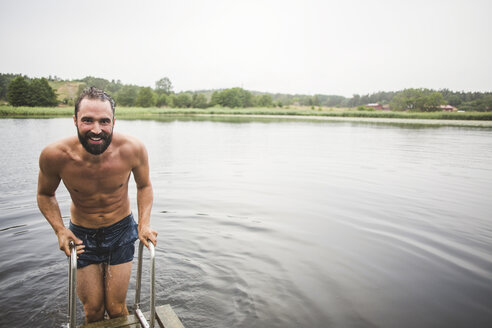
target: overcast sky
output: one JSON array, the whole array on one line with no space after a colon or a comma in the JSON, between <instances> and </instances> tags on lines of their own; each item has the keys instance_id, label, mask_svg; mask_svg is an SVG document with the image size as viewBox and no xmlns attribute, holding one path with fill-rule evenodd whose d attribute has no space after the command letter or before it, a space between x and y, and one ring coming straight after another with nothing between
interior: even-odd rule
<instances>
[{"instance_id":1,"label":"overcast sky","mask_svg":"<svg viewBox=\"0 0 492 328\"><path fill-rule=\"evenodd\" d=\"M161 77L169 77L176 91L240 87L255 91L312 94L318 93L348 96L409 88L446 88L457 91L492 91L492 1L488 0L336 0L249 0L245 1L223 0L128 1L124 0L107 1L99 0L0 0L0 73L23 73L32 77L47 77L52 74L65 79L82 78L89 75L144 86L153 86Z\"/></svg>"}]
</instances>

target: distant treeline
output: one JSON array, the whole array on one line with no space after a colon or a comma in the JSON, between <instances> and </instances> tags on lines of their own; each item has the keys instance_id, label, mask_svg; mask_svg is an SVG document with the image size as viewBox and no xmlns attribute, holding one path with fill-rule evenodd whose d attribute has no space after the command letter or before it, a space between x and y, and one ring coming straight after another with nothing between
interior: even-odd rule
<instances>
[{"instance_id":1,"label":"distant treeline","mask_svg":"<svg viewBox=\"0 0 492 328\"><path fill-rule=\"evenodd\" d=\"M86 87L93 86L104 90L112 95L119 106L136 107L154 107L203 108L218 106L233 108L252 107L273 107L296 106L323 107L361 107L371 104L387 105L391 110L439 111L441 105L450 105L464 111L492 111L492 92L458 92L445 89L440 90L420 89L406 89L401 91L389 92L380 91L372 94L362 95L355 94L351 98L335 95L324 95L320 94L310 95L275 94L244 90L240 88L233 88L217 90L211 90L189 91L176 93L169 78L165 77L155 82L155 88L124 84L119 80L109 80L90 76L82 79L69 81L54 77L35 79L16 74L0 74L0 101L5 101L14 106L54 106L58 104L73 105L78 94Z\"/></svg>"},{"instance_id":2,"label":"distant treeline","mask_svg":"<svg viewBox=\"0 0 492 328\"><path fill-rule=\"evenodd\" d=\"M31 79L25 76L18 76L11 74L0 74L0 100L6 100L13 106L55 106L59 104L55 93L45 78L37 79Z\"/></svg>"}]
</instances>

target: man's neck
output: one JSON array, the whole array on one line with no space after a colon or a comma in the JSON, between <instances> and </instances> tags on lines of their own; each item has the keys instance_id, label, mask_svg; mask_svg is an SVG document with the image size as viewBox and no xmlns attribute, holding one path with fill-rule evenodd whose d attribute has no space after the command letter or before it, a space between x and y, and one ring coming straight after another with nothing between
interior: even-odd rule
<instances>
[{"instance_id":1,"label":"man's neck","mask_svg":"<svg viewBox=\"0 0 492 328\"><path fill-rule=\"evenodd\" d=\"M111 152L112 146L111 148L111 144L102 154L96 155L90 153L80 144L81 153L81 157L83 160L92 164L98 164L104 162L108 157Z\"/></svg>"}]
</instances>

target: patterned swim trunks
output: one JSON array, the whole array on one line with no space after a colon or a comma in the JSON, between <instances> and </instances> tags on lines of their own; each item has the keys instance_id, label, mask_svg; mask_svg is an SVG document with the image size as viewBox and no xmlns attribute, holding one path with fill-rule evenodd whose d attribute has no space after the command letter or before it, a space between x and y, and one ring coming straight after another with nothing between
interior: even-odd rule
<instances>
[{"instance_id":1,"label":"patterned swim trunks","mask_svg":"<svg viewBox=\"0 0 492 328\"><path fill-rule=\"evenodd\" d=\"M111 265L115 265L129 262L133 260L135 248L134 244L138 237L138 226L135 221L132 214L110 226L96 229L87 228L70 223L69 228L78 238L82 240L85 247L85 251L78 255L77 264L77 268L82 268L91 264L107 263Z\"/></svg>"}]
</instances>

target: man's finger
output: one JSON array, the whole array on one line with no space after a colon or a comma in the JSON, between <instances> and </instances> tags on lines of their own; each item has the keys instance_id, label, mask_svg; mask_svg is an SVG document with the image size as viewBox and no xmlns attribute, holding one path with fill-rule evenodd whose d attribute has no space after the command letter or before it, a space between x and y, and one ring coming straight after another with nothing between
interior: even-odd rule
<instances>
[{"instance_id":1,"label":"man's finger","mask_svg":"<svg viewBox=\"0 0 492 328\"><path fill-rule=\"evenodd\" d=\"M156 246L157 240L157 238L158 232L154 230L151 230L150 238L149 238L152 242L154 245L155 246Z\"/></svg>"},{"instance_id":2,"label":"man's finger","mask_svg":"<svg viewBox=\"0 0 492 328\"><path fill-rule=\"evenodd\" d=\"M69 235L70 240L74 242L74 244L78 246L83 244L83 241L75 236L72 231L70 237Z\"/></svg>"},{"instance_id":3,"label":"man's finger","mask_svg":"<svg viewBox=\"0 0 492 328\"><path fill-rule=\"evenodd\" d=\"M148 242L150 241L155 247L156 243L156 239L151 235L146 238L147 241L146 246L149 247L149 246Z\"/></svg>"},{"instance_id":4,"label":"man's finger","mask_svg":"<svg viewBox=\"0 0 492 328\"><path fill-rule=\"evenodd\" d=\"M63 250L68 258L70 255L70 246L68 245L64 245L63 248Z\"/></svg>"},{"instance_id":5,"label":"man's finger","mask_svg":"<svg viewBox=\"0 0 492 328\"><path fill-rule=\"evenodd\" d=\"M140 238L141 242L148 248L149 247L148 244L147 239L144 235L144 237Z\"/></svg>"},{"instance_id":6,"label":"man's finger","mask_svg":"<svg viewBox=\"0 0 492 328\"><path fill-rule=\"evenodd\" d=\"M76 246L77 252L77 254L81 254L81 253L85 252L85 245L78 245Z\"/></svg>"}]
</instances>

